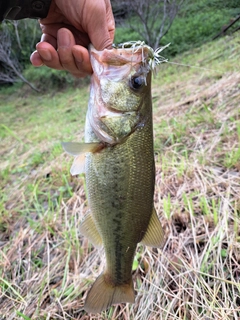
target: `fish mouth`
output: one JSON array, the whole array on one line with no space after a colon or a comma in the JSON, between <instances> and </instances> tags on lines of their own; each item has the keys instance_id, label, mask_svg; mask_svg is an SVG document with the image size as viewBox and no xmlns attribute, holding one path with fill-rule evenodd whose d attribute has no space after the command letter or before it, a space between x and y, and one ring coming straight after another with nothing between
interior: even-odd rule
<instances>
[{"instance_id":1,"label":"fish mouth","mask_svg":"<svg viewBox=\"0 0 240 320\"><path fill-rule=\"evenodd\" d=\"M101 65L105 64L115 66L121 66L129 64L135 65L136 64L142 64L146 61L147 63L147 57L149 57L149 47L147 46L137 45L133 47L131 46L128 47L119 45L117 47L113 45L112 48L99 51L94 48L92 44L90 44L89 49L91 57L95 57Z\"/></svg>"},{"instance_id":2,"label":"fish mouth","mask_svg":"<svg viewBox=\"0 0 240 320\"><path fill-rule=\"evenodd\" d=\"M150 69L147 59L149 55L149 49L144 46L137 46L133 48L119 47L113 47L110 49L105 49L101 51L98 51L90 44L89 49L91 60L92 67L94 71L94 75L98 77L102 76L109 80L118 81L128 77L130 73L134 71L137 72L141 66L141 71L146 76Z\"/></svg>"}]
</instances>

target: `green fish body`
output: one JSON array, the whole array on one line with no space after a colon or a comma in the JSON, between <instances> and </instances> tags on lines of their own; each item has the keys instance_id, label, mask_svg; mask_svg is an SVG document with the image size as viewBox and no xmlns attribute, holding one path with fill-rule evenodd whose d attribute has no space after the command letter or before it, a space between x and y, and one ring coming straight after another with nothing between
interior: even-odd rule
<instances>
[{"instance_id":1,"label":"green fish body","mask_svg":"<svg viewBox=\"0 0 240 320\"><path fill-rule=\"evenodd\" d=\"M136 248L138 243L160 248L164 242L164 237L162 228L155 211L153 202L155 178L152 118L151 71L146 64L149 53L147 47L140 47L133 50L122 48L101 51L99 52L92 48L90 52L94 73L92 79L90 97L85 130L85 144L64 144L66 151L76 156L72 169L73 174L79 173L82 169L82 165L78 164L84 159L84 164L89 205L91 212L85 219L80 228L81 233L88 237L97 246L103 245L106 258L106 267L104 273L98 277L89 292L85 304L85 310L94 313L100 312L115 303L134 302L134 291L132 281L132 265Z\"/></svg>"}]
</instances>

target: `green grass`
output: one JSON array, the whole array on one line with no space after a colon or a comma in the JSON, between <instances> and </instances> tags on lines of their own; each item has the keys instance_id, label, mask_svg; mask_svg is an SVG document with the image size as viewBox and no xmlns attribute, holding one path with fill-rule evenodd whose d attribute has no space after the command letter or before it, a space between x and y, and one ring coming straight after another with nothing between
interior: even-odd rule
<instances>
[{"instance_id":1,"label":"green grass","mask_svg":"<svg viewBox=\"0 0 240 320\"><path fill-rule=\"evenodd\" d=\"M158 74L153 80L153 113L156 160L156 179L155 206L164 227L167 241L163 251L139 246L133 265L133 277L137 293L135 305L116 305L100 315L88 316L82 310L87 291L104 267L103 250L97 250L79 234L78 227L88 209L84 176L71 177L69 171L72 160L62 150L60 141L83 140L84 125L89 93L88 85L79 88L40 94L31 92L25 87L0 90L0 248L0 319L7 319L113 319L160 319L167 320L238 319L240 315L239 257L240 231L240 156L239 152L240 138L240 96L239 92L240 44L240 34L234 36L221 39L176 57L172 62L196 66L201 68L187 67L169 63L160 65Z\"/></svg>"}]
</instances>

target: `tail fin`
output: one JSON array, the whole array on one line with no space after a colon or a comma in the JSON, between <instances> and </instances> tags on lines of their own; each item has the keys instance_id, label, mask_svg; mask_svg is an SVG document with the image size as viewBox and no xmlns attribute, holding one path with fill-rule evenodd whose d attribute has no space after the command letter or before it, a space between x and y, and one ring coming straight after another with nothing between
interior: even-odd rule
<instances>
[{"instance_id":1,"label":"tail fin","mask_svg":"<svg viewBox=\"0 0 240 320\"><path fill-rule=\"evenodd\" d=\"M128 284L124 284L119 286L114 286L106 281L104 274L101 274L96 280L93 285L88 294L86 299L84 309L89 313L99 313L109 308L112 304L123 303L134 303L135 298L133 286L132 281Z\"/></svg>"}]
</instances>

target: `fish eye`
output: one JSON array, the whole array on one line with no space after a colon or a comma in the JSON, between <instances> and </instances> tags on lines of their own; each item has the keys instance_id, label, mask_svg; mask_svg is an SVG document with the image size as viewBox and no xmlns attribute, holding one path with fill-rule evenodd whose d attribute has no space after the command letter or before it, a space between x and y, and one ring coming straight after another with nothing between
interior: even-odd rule
<instances>
[{"instance_id":1,"label":"fish eye","mask_svg":"<svg viewBox=\"0 0 240 320\"><path fill-rule=\"evenodd\" d=\"M132 77L130 81L130 84L132 88L136 90L141 88L145 82L143 77L141 76L134 76L136 77Z\"/></svg>"}]
</instances>

